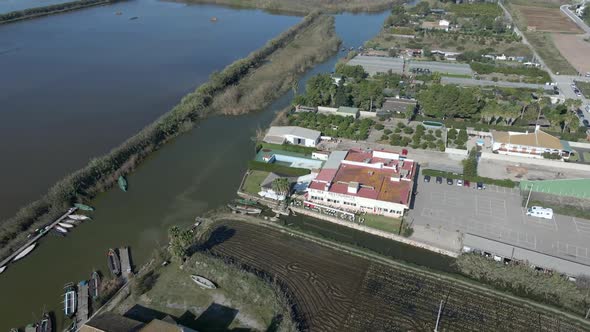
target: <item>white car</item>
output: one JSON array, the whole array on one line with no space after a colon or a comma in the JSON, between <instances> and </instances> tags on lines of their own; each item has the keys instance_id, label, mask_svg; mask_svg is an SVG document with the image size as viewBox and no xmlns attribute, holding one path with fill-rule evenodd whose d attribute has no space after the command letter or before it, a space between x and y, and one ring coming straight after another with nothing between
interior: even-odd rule
<instances>
[{"instance_id":1,"label":"white car","mask_svg":"<svg viewBox=\"0 0 590 332\"><path fill-rule=\"evenodd\" d=\"M528 207L526 214L528 216L537 217L547 219L553 219L553 210L550 208L545 208L538 206L533 206L529 208Z\"/></svg>"},{"instance_id":2,"label":"white car","mask_svg":"<svg viewBox=\"0 0 590 332\"><path fill-rule=\"evenodd\" d=\"M458 179L456 183L458 187L459 185L460 187L463 186L463 180L459 179Z\"/></svg>"}]
</instances>

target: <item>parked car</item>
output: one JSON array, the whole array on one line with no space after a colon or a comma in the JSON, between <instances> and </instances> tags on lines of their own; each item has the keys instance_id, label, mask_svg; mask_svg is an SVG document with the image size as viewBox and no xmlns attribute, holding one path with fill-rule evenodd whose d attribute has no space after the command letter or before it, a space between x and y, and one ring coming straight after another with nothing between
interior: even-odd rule
<instances>
[{"instance_id":1,"label":"parked car","mask_svg":"<svg viewBox=\"0 0 590 332\"><path fill-rule=\"evenodd\" d=\"M579 117L583 118L584 116L584 112L583 114L582 110L578 109L577 111L576 109L576 113Z\"/></svg>"},{"instance_id":2,"label":"parked car","mask_svg":"<svg viewBox=\"0 0 590 332\"><path fill-rule=\"evenodd\" d=\"M470 187L470 181L466 180L465 180L463 184L464 187Z\"/></svg>"},{"instance_id":3,"label":"parked car","mask_svg":"<svg viewBox=\"0 0 590 332\"><path fill-rule=\"evenodd\" d=\"M459 186L463 186L463 180L459 179L458 179L456 183L458 187Z\"/></svg>"},{"instance_id":4,"label":"parked car","mask_svg":"<svg viewBox=\"0 0 590 332\"><path fill-rule=\"evenodd\" d=\"M485 189L485 184L484 186L483 182L477 182L477 189L481 190L484 189Z\"/></svg>"},{"instance_id":5,"label":"parked car","mask_svg":"<svg viewBox=\"0 0 590 332\"><path fill-rule=\"evenodd\" d=\"M589 127L590 127L590 124L588 120L586 119L584 119L582 123L583 123L584 126Z\"/></svg>"},{"instance_id":6,"label":"parked car","mask_svg":"<svg viewBox=\"0 0 590 332\"><path fill-rule=\"evenodd\" d=\"M453 179L449 178L448 177L446 181L448 185L453 185L454 182Z\"/></svg>"},{"instance_id":7,"label":"parked car","mask_svg":"<svg viewBox=\"0 0 590 332\"><path fill-rule=\"evenodd\" d=\"M438 176L436 178L436 183L441 184L442 184L442 177Z\"/></svg>"},{"instance_id":8,"label":"parked car","mask_svg":"<svg viewBox=\"0 0 590 332\"><path fill-rule=\"evenodd\" d=\"M429 183L431 179L432 178L428 175L425 175L424 178L424 182Z\"/></svg>"}]
</instances>

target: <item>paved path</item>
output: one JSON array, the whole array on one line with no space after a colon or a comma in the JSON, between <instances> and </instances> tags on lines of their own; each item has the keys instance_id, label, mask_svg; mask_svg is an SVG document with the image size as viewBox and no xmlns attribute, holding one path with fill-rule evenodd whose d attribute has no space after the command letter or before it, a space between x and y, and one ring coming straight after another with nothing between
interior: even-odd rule
<instances>
[{"instance_id":1,"label":"paved path","mask_svg":"<svg viewBox=\"0 0 590 332\"><path fill-rule=\"evenodd\" d=\"M581 19L573 12L569 9L569 5L562 5L561 7L560 5L560 10L578 25L581 29L587 33L590 33L590 27Z\"/></svg>"},{"instance_id":2,"label":"paved path","mask_svg":"<svg viewBox=\"0 0 590 332\"><path fill-rule=\"evenodd\" d=\"M66 213L49 225L45 227L45 229L39 233L39 234L32 238L17 250L0 262L0 266L5 266L11 262L13 258L17 256L21 252L28 247L45 235L54 227L60 222L65 219L71 214L77 210L77 208L70 208Z\"/></svg>"},{"instance_id":3,"label":"paved path","mask_svg":"<svg viewBox=\"0 0 590 332\"><path fill-rule=\"evenodd\" d=\"M464 86L496 86L514 88L523 88L547 90L553 90L553 87L542 84L538 84L515 82L501 81L483 80L479 80L471 78L465 78L449 77L443 76L441 79L441 83L446 84L456 84Z\"/></svg>"}]
</instances>

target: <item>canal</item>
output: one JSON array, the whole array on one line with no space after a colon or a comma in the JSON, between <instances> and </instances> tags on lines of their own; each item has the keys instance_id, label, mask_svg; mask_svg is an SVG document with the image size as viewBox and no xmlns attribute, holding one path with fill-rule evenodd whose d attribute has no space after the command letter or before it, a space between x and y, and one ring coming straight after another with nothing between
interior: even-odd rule
<instances>
[{"instance_id":1,"label":"canal","mask_svg":"<svg viewBox=\"0 0 590 332\"><path fill-rule=\"evenodd\" d=\"M203 81L212 70L218 69L256 48L301 18L271 15L255 10L241 10L199 5L186 7L175 3L156 3L148 0L95 8L49 18L59 20L53 25L62 26L62 37L55 37L65 46L64 38L71 38L110 58L109 51L121 54L125 59L121 64L115 56L99 63L70 56L61 61L49 43L39 48L30 61L42 59L46 52L69 73L62 77L61 91L39 77L39 84L53 89L55 96L44 93L41 99L51 97L53 110L31 108L28 118L20 114L22 125L33 126L45 132L40 136L28 128L23 128L32 136L21 144L31 144L31 150L39 149L48 139L47 158L28 169L45 171L48 161L54 161L64 168L45 178L45 187L53 182L56 174L81 166L88 157L115 145L133 131L128 126L138 129L174 104L179 97ZM262 112L236 117L216 117L205 120L190 132L176 139L152 155L129 178L129 191L125 194L117 188L98 196L92 203L96 208L92 220L78 227L66 238L47 237L31 255L11 267L0 276L1 330L23 325L39 317L43 309L56 311L59 329L65 326L60 303L64 283L87 279L94 268L107 273L106 252L109 247L131 246L135 266L145 263L155 247L165 243L167 227L177 224L187 225L193 222L194 217L222 205L234 197L248 160L254 153L253 137L257 129L267 127L277 111L289 104L292 96L288 93ZM337 31L346 46L359 46L378 31L387 13L377 14L344 14L336 16ZM115 11L130 12L117 6L131 6L139 19L134 21L146 25L141 29L132 28L126 40L113 34L106 38L104 31L117 31L110 24L117 25ZM78 151L95 150L84 157L57 151L57 156L71 156L72 160L64 161L50 155L67 141L63 148ZM81 31L74 37L67 30L67 16L93 33L85 37ZM334 57L306 74L299 86L311 75L332 70L338 57ZM12 93L39 107L48 103L11 88ZM41 180L27 178L34 175L20 172L22 188ZM63 136L65 140L53 140L46 126L60 128L54 135ZM79 85L95 86L95 93L81 93ZM211 29L210 16L217 16L220 24ZM60 119L54 119L43 112L58 112ZM114 49L106 41L112 37L118 40ZM187 36L209 41L205 46ZM223 22L233 22L234 28L223 28ZM195 68L195 56L203 62L201 67ZM135 41L132 35L141 35L143 42ZM76 110L91 114L77 117ZM77 69L66 69L72 60ZM83 54L97 60L90 50ZM74 103L77 107L59 108ZM96 22L91 29L88 20ZM36 120L33 114L44 117ZM38 70L46 70L35 64Z\"/></svg>"}]
</instances>

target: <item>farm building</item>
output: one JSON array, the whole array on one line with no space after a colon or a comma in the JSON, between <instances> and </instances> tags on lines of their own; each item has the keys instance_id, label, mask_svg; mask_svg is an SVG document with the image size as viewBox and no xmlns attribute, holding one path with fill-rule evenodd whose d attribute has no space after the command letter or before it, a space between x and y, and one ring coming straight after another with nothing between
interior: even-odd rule
<instances>
[{"instance_id":1,"label":"farm building","mask_svg":"<svg viewBox=\"0 0 590 332\"><path fill-rule=\"evenodd\" d=\"M292 126L271 126L263 140L265 142L275 144L289 143L294 145L298 145L310 147L315 147L320 140L321 132L300 127Z\"/></svg>"},{"instance_id":2,"label":"farm building","mask_svg":"<svg viewBox=\"0 0 590 332\"><path fill-rule=\"evenodd\" d=\"M409 208L412 195L413 183L416 167L416 163L394 152L352 149L347 151L334 151L330 156L317 176L308 187L308 201L352 212L363 212L394 217L402 217Z\"/></svg>"},{"instance_id":3,"label":"farm building","mask_svg":"<svg viewBox=\"0 0 590 332\"><path fill-rule=\"evenodd\" d=\"M543 153L557 154L567 160L573 152L568 143L557 138L540 130L540 126L536 126L535 131L531 133L509 132L492 131L492 149L494 153L535 158L543 158Z\"/></svg>"},{"instance_id":4,"label":"farm building","mask_svg":"<svg viewBox=\"0 0 590 332\"><path fill-rule=\"evenodd\" d=\"M399 98L386 98L381 108L381 112L388 112L400 114L402 113L413 112L415 109L417 104L415 100Z\"/></svg>"}]
</instances>

